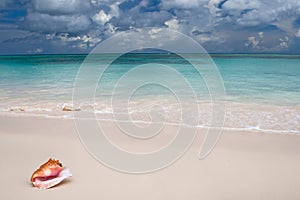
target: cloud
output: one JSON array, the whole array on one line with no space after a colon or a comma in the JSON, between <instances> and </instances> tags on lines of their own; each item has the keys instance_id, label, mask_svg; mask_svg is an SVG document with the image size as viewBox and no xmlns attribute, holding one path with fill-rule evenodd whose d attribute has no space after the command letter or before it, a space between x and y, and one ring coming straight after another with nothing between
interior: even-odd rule
<instances>
[{"instance_id":1,"label":"cloud","mask_svg":"<svg viewBox=\"0 0 300 200\"><path fill-rule=\"evenodd\" d=\"M229 10L237 10L254 9L258 9L261 5L261 1L253 0L232 0L228 1L223 1L222 8ZM222 2L221 0L220 2Z\"/></svg>"},{"instance_id":2,"label":"cloud","mask_svg":"<svg viewBox=\"0 0 300 200\"><path fill-rule=\"evenodd\" d=\"M198 41L200 44L211 43L219 44L224 42L224 38L222 38L221 34L209 32L203 32L198 30L194 30L193 33L195 35L194 38L197 42Z\"/></svg>"},{"instance_id":3,"label":"cloud","mask_svg":"<svg viewBox=\"0 0 300 200\"><path fill-rule=\"evenodd\" d=\"M165 22L165 24L168 28L176 30L180 29L179 28L179 20L175 18L171 19Z\"/></svg>"},{"instance_id":4,"label":"cloud","mask_svg":"<svg viewBox=\"0 0 300 200\"><path fill-rule=\"evenodd\" d=\"M264 32L258 32L257 35L254 36L250 36L248 37L246 43L245 41L245 45L248 49L255 50L263 50L261 49L267 50L267 48L265 47L263 47L264 39Z\"/></svg>"},{"instance_id":5,"label":"cloud","mask_svg":"<svg viewBox=\"0 0 300 200\"><path fill-rule=\"evenodd\" d=\"M59 15L55 16L47 14L37 13L29 13L25 18L23 26L26 29L32 31L49 33L54 32L67 32L71 33L85 31L88 29L91 23L90 19L83 15L67 16L69 15Z\"/></svg>"},{"instance_id":6,"label":"cloud","mask_svg":"<svg viewBox=\"0 0 300 200\"><path fill-rule=\"evenodd\" d=\"M35 12L43 13L48 14L54 15L58 14L62 15L63 14L77 14L84 11L88 10L90 6L90 2L87 0L32 0L32 5Z\"/></svg>"},{"instance_id":7,"label":"cloud","mask_svg":"<svg viewBox=\"0 0 300 200\"><path fill-rule=\"evenodd\" d=\"M182 8L187 9L194 8L198 7L207 3L207 0L162 0L161 3L162 7L165 8L169 9L170 8Z\"/></svg>"},{"instance_id":8,"label":"cloud","mask_svg":"<svg viewBox=\"0 0 300 200\"><path fill-rule=\"evenodd\" d=\"M273 23L279 22L283 20L287 19L294 15L299 16L300 10L300 2L297 0L288 0L284 1L278 0L271 1L267 0L215 0L211 0L208 5L209 8L212 15L220 19L216 21L228 22L233 23L237 25L244 26L258 26Z\"/></svg>"},{"instance_id":9,"label":"cloud","mask_svg":"<svg viewBox=\"0 0 300 200\"><path fill-rule=\"evenodd\" d=\"M10 0L1 0L0 3L0 8L4 8L8 2L12 1Z\"/></svg>"},{"instance_id":10,"label":"cloud","mask_svg":"<svg viewBox=\"0 0 300 200\"><path fill-rule=\"evenodd\" d=\"M163 10L161 11L157 11L140 13L139 9L137 8L138 9L133 9L133 10L127 13L125 13L117 19L115 21L121 20L121 22L124 17L126 22L135 28L148 27L160 27L165 26L165 22L172 18L172 14L168 12ZM117 21L116 26L118 23Z\"/></svg>"},{"instance_id":11,"label":"cloud","mask_svg":"<svg viewBox=\"0 0 300 200\"><path fill-rule=\"evenodd\" d=\"M88 35L90 34L85 35L85 34L81 36L69 36L69 34L68 33L62 34L61 34L56 37L58 38L67 45L70 44L73 48L77 47L81 48L85 47L83 48L93 47L102 40L102 38L97 36L95 37L92 35ZM49 37L51 38L48 37L50 40L54 38Z\"/></svg>"},{"instance_id":12,"label":"cloud","mask_svg":"<svg viewBox=\"0 0 300 200\"><path fill-rule=\"evenodd\" d=\"M282 48L288 48L288 45L289 39L287 36L283 38L279 38L280 43L279 41L279 47Z\"/></svg>"},{"instance_id":13,"label":"cloud","mask_svg":"<svg viewBox=\"0 0 300 200\"><path fill-rule=\"evenodd\" d=\"M290 38L286 35L282 37L281 37L277 35L272 35L269 33L265 37L265 33L263 32L258 32L257 35L253 35L248 37L246 42L244 44L247 49L251 52L282 52L289 48L291 43L291 42Z\"/></svg>"},{"instance_id":14,"label":"cloud","mask_svg":"<svg viewBox=\"0 0 300 200\"><path fill-rule=\"evenodd\" d=\"M108 13L103 10L101 10L92 17L92 20L98 24L103 25L108 22L114 17L119 17L119 9L118 4L120 3L115 3L110 6L110 12L108 12Z\"/></svg>"},{"instance_id":15,"label":"cloud","mask_svg":"<svg viewBox=\"0 0 300 200\"><path fill-rule=\"evenodd\" d=\"M298 30L295 34L296 37L300 37L300 29L298 29Z\"/></svg>"},{"instance_id":16,"label":"cloud","mask_svg":"<svg viewBox=\"0 0 300 200\"><path fill-rule=\"evenodd\" d=\"M264 32L259 32L258 35L261 39L262 38L264 37Z\"/></svg>"},{"instance_id":17,"label":"cloud","mask_svg":"<svg viewBox=\"0 0 300 200\"><path fill-rule=\"evenodd\" d=\"M100 10L100 12L96 14L92 17L92 20L97 23L103 25L111 19L112 17L111 15L106 13L104 10Z\"/></svg>"},{"instance_id":18,"label":"cloud","mask_svg":"<svg viewBox=\"0 0 300 200\"><path fill-rule=\"evenodd\" d=\"M246 48L247 47L257 48L259 44L259 42L256 37L252 36L247 38L249 39L248 40L245 44Z\"/></svg>"},{"instance_id":19,"label":"cloud","mask_svg":"<svg viewBox=\"0 0 300 200\"><path fill-rule=\"evenodd\" d=\"M33 43L33 40L21 40L25 37L18 34L25 31L27 35L41 35L35 40L40 46L33 45L30 49L33 53L36 48L43 48L45 53L50 48L68 51L88 51L101 41L119 32L144 27L156 27L160 28L167 27L188 35L210 50L215 51L251 52L278 51L289 50L293 42L300 42L300 0L276 0L272 1L266 0L119 0L22 0L18 1L6 0L1 0L0 7L6 6L5 12L0 15L0 24L6 30L1 30L0 42L10 38L19 43ZM12 16L16 16L16 20L5 23L13 26L9 30L1 23ZM298 43L294 44L294 49L296 49Z\"/></svg>"},{"instance_id":20,"label":"cloud","mask_svg":"<svg viewBox=\"0 0 300 200\"><path fill-rule=\"evenodd\" d=\"M34 53L39 54L43 52L44 51L43 48L38 48L34 50Z\"/></svg>"}]
</instances>

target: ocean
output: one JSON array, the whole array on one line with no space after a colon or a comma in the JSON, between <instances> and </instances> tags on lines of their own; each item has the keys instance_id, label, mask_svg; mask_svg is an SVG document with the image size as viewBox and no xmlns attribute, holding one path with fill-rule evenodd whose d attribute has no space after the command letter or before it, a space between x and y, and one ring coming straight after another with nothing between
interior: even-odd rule
<instances>
[{"instance_id":1,"label":"ocean","mask_svg":"<svg viewBox=\"0 0 300 200\"><path fill-rule=\"evenodd\" d=\"M84 62L91 67L91 72L83 77L77 76L87 55L48 55L14 56L0 56L0 114L18 116L36 116L73 119L72 112L64 111L64 108L74 109L74 112L94 112L98 120L128 120L145 123L151 123L153 114L167 123L175 124L182 123L182 118L185 118L184 122L198 120L198 127L209 127L211 119L214 100L211 89L201 70L210 70L209 68L197 70L187 61L176 55L163 53L159 54L126 54L111 62L109 66L102 66L115 56L112 54L95 55ZM226 106L224 129L230 129L261 131L273 133L283 133L300 134L300 55L265 54L212 54L211 57L221 78L219 85L226 95L221 100ZM96 86L92 95L82 95L74 104L74 88L80 78L84 78L87 82L96 80L89 76L98 77ZM189 59L202 64L201 55L189 55ZM194 109L195 103L198 108L197 115ZM182 112L182 108L191 110ZM214 79L219 82L218 78Z\"/></svg>"}]
</instances>

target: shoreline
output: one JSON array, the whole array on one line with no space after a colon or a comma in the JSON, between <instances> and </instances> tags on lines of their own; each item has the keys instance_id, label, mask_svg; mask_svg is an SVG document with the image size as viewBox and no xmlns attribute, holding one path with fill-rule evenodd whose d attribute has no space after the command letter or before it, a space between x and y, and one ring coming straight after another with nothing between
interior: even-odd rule
<instances>
[{"instance_id":1,"label":"shoreline","mask_svg":"<svg viewBox=\"0 0 300 200\"><path fill-rule=\"evenodd\" d=\"M253 103L252 104L246 103L230 102L226 104L226 111L223 129L227 131L258 132L266 132L272 134L283 134L300 135L300 105L294 106L268 105ZM80 115L80 112L93 112L97 118L97 120L107 122L113 122L117 119L120 122L129 122L127 118L122 118L122 116L126 116L127 111L130 121L139 124L147 124L151 123L151 119L148 117L153 105L150 104L140 105L139 104L131 106L127 105L128 109L123 111L118 108L116 109L121 113L115 113L113 107L105 104L99 104L99 107L94 105L74 106L73 108L72 104L62 104L54 109L48 108L35 108L20 106L4 109L0 109L0 117L14 117L55 119L74 120L75 115ZM199 103L199 122L196 128L207 128L211 127L210 123L212 110L211 104L206 102L204 103ZM164 108L165 113L163 113L166 117L164 123L168 125L176 125L180 124L180 114L177 108L182 109L175 104L171 104ZM194 127L189 124L183 124L183 126ZM196 117L191 115L190 118Z\"/></svg>"},{"instance_id":2,"label":"shoreline","mask_svg":"<svg viewBox=\"0 0 300 200\"><path fill-rule=\"evenodd\" d=\"M119 172L111 169L99 163L85 150L78 137L72 120L49 119L36 117L16 117L0 116L0 143L1 149L0 154L3 158L0 167L1 171L5 171L0 184L3 191L0 195L1 199L49 199L58 198L62 199L69 198L74 200L83 198L94 199L175 199L234 199L281 199L285 198L292 199L298 199L300 195L299 188L300 184L297 178L299 174L300 162L300 136L296 135L246 132L225 130L211 154L203 160L199 160L197 156L204 138L203 129L198 131L195 141L183 156L172 165L162 170L151 173L136 175ZM32 172L50 157L60 159L62 163L71 169L73 177L54 188L47 190L42 190L32 187L29 181ZM111 123L104 123L111 132L111 138L122 147L135 151L140 150L151 151L168 142L174 131L174 127L166 126L166 133L151 141L133 142L124 136L119 136Z\"/></svg>"}]
</instances>

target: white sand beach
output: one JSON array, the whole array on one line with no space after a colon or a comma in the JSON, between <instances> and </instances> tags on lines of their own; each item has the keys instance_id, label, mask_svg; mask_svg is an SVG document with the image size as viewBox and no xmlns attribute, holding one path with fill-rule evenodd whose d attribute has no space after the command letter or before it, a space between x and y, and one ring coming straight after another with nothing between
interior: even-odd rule
<instances>
[{"instance_id":1,"label":"white sand beach","mask_svg":"<svg viewBox=\"0 0 300 200\"><path fill-rule=\"evenodd\" d=\"M199 160L197 156L204 136L203 132L200 128L195 141L182 158L169 167L153 173L136 175L119 172L111 169L97 162L83 147L77 135L73 120L49 119L40 117L8 116L0 116L0 154L2 158L0 169L3 175L0 182L1 190L0 199L41 199L45 200L60 199L142 199L148 200L159 199L186 199L190 200L209 199L300 199L300 183L298 179L300 166L300 136L289 134L273 134L260 132L232 131L225 131L211 154L203 160ZM31 175L36 168L49 159L49 156L58 159L65 165L71 169L73 176L54 188L46 190L34 188L29 180ZM118 142L125 147L133 146L128 140L120 138ZM165 144L169 139L168 133L160 138L160 142ZM165 128L172 134L172 127ZM108 127L113 125L107 123Z\"/></svg>"}]
</instances>

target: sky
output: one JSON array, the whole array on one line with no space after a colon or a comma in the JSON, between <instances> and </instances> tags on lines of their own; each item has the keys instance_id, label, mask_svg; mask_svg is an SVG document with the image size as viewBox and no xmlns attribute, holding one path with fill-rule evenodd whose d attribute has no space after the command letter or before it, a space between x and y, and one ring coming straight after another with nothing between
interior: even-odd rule
<instances>
[{"instance_id":1,"label":"sky","mask_svg":"<svg viewBox=\"0 0 300 200\"><path fill-rule=\"evenodd\" d=\"M0 54L56 54L89 53L96 45L117 33L145 27L162 28L169 28L185 34L192 38L200 44L210 53L300 53L300 0L294 0L121 0L117 1L113 0L0 0Z\"/></svg>"}]
</instances>

